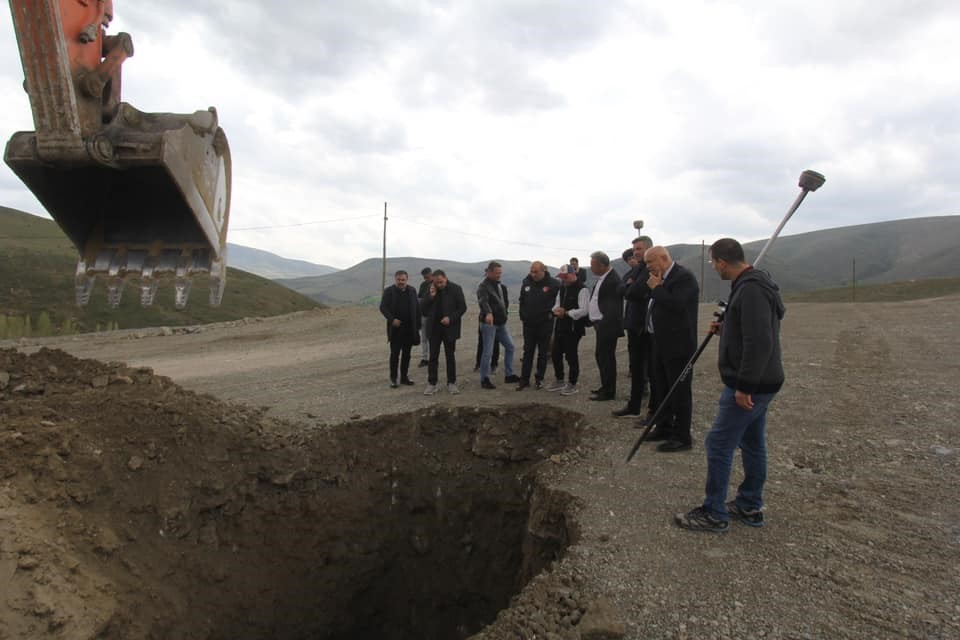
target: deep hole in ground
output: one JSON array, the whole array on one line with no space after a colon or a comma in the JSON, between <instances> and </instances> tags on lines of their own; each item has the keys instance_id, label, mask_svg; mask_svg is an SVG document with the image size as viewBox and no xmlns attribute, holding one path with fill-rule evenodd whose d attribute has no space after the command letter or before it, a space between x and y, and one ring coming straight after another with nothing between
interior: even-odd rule
<instances>
[{"instance_id":1,"label":"deep hole in ground","mask_svg":"<svg viewBox=\"0 0 960 640\"><path fill-rule=\"evenodd\" d=\"M578 441L580 415L544 405L485 409L441 407L335 426L311 427L264 418L262 411L225 404L184 390L147 370L75 359L62 352L43 350L32 356L0 350L0 573L11 575L0 622L23 637L54 637L69 628L80 637L116 638L331 639L368 638L464 638L487 625L531 577L560 556L576 536L568 495L543 486L536 477L540 463Z\"/></svg>"}]
</instances>

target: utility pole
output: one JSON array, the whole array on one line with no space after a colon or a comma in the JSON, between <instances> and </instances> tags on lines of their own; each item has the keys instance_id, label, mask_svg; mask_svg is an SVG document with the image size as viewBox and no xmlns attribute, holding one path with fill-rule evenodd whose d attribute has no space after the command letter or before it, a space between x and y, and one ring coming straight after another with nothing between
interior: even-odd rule
<instances>
[{"instance_id":1,"label":"utility pole","mask_svg":"<svg viewBox=\"0 0 960 640\"><path fill-rule=\"evenodd\" d=\"M856 302L856 261L855 256L852 260L852 301Z\"/></svg>"},{"instance_id":2,"label":"utility pole","mask_svg":"<svg viewBox=\"0 0 960 640\"><path fill-rule=\"evenodd\" d=\"M703 239L701 242L701 251L700 274L700 302L703 302L705 298L705 289L706 285L705 280L705 242Z\"/></svg>"},{"instance_id":3,"label":"utility pole","mask_svg":"<svg viewBox=\"0 0 960 640\"><path fill-rule=\"evenodd\" d=\"M387 216L387 204L385 201L384 206L383 244L382 263L382 275L381 292L386 288L387 268L386 246Z\"/></svg>"}]
</instances>

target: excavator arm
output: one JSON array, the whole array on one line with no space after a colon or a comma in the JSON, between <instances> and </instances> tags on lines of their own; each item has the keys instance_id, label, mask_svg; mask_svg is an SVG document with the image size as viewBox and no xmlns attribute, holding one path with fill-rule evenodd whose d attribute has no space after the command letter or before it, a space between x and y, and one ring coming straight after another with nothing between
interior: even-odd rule
<instances>
[{"instance_id":1,"label":"excavator arm","mask_svg":"<svg viewBox=\"0 0 960 640\"><path fill-rule=\"evenodd\" d=\"M128 280L139 286L141 305L152 305L160 282L173 280L177 308L185 307L194 275L209 278L211 305L219 305L225 285L226 236L230 209L231 162L228 144L214 108L187 114L141 112L120 99L122 63L133 54L132 38L126 33L109 36L105 31L113 17L113 0L9 0L36 131L15 133L8 142L3 158L49 212L80 253L76 275L76 303L86 305L97 277L106 278L109 303L117 307Z\"/></svg>"}]
</instances>

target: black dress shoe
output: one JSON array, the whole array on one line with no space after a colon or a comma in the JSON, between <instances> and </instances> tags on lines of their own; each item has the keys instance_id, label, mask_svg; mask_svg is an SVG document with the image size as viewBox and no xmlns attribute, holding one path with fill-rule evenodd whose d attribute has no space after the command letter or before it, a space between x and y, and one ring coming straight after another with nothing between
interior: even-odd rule
<instances>
[{"instance_id":1,"label":"black dress shoe","mask_svg":"<svg viewBox=\"0 0 960 640\"><path fill-rule=\"evenodd\" d=\"M481 388L490 390L495 389L496 389L496 385L492 384L489 378L483 378L481 382Z\"/></svg>"},{"instance_id":2,"label":"black dress shoe","mask_svg":"<svg viewBox=\"0 0 960 640\"><path fill-rule=\"evenodd\" d=\"M409 386L415 385L414 381L408 378L402 378L400 382L401 384Z\"/></svg>"},{"instance_id":3,"label":"black dress shoe","mask_svg":"<svg viewBox=\"0 0 960 640\"><path fill-rule=\"evenodd\" d=\"M627 405L621 409L615 410L611 412L614 417L621 418L635 418L640 417L640 409L634 409Z\"/></svg>"},{"instance_id":4,"label":"black dress shoe","mask_svg":"<svg viewBox=\"0 0 960 640\"><path fill-rule=\"evenodd\" d=\"M520 382L520 380L519 376L518 376L514 374L514 375L505 376L504 381L507 384L516 383Z\"/></svg>"},{"instance_id":5,"label":"black dress shoe","mask_svg":"<svg viewBox=\"0 0 960 640\"><path fill-rule=\"evenodd\" d=\"M614 400L614 395L607 393L599 392L597 393L593 393L589 398L590 400L595 401L609 401Z\"/></svg>"},{"instance_id":6,"label":"black dress shoe","mask_svg":"<svg viewBox=\"0 0 960 640\"><path fill-rule=\"evenodd\" d=\"M692 449L692 443L675 440L668 440L657 446L657 450L661 452L675 452L686 451Z\"/></svg>"},{"instance_id":7,"label":"black dress shoe","mask_svg":"<svg viewBox=\"0 0 960 640\"><path fill-rule=\"evenodd\" d=\"M390 384L390 388L394 388L392 389L398 388L398 384L396 380L391 380Z\"/></svg>"}]
</instances>

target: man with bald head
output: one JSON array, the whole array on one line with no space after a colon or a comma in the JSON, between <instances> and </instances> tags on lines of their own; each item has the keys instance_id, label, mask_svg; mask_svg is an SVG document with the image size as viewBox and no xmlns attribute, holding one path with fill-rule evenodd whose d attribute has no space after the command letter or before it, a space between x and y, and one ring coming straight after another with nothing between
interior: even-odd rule
<instances>
[{"instance_id":1,"label":"man with bald head","mask_svg":"<svg viewBox=\"0 0 960 640\"><path fill-rule=\"evenodd\" d=\"M545 265L539 261L534 261L530 267L529 275L522 281L518 307L523 330L523 350L520 379L517 390L522 390L530 386L530 376L533 370L533 360L535 351L537 355L535 375L535 389L541 389L546 370L550 338L553 332L554 322L553 307L561 284L554 278L547 275Z\"/></svg>"},{"instance_id":2,"label":"man with bald head","mask_svg":"<svg viewBox=\"0 0 960 640\"><path fill-rule=\"evenodd\" d=\"M655 428L646 440L662 440L656 450L664 452L688 451L692 446L692 372L682 381L667 399L667 393L680 376L697 347L697 325L699 286L692 272L673 261L667 249L662 246L654 246L645 252L644 259L649 274L647 282L650 297L646 319L648 333L652 334L652 348L651 373L654 395L652 407L655 412L665 403Z\"/></svg>"}]
</instances>

